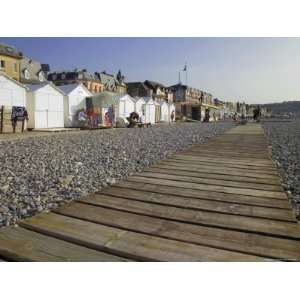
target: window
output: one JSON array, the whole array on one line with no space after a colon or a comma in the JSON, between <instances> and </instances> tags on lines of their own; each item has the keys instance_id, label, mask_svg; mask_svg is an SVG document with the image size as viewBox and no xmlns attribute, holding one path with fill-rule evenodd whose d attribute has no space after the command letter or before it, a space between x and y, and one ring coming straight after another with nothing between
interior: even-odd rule
<instances>
[{"instance_id":1,"label":"window","mask_svg":"<svg viewBox=\"0 0 300 300\"><path fill-rule=\"evenodd\" d=\"M0 66L1 68L5 68L5 61L3 60L1 60Z\"/></svg>"},{"instance_id":2,"label":"window","mask_svg":"<svg viewBox=\"0 0 300 300\"><path fill-rule=\"evenodd\" d=\"M25 79L30 79L30 74L28 70L26 69L25 68L24 73Z\"/></svg>"}]
</instances>

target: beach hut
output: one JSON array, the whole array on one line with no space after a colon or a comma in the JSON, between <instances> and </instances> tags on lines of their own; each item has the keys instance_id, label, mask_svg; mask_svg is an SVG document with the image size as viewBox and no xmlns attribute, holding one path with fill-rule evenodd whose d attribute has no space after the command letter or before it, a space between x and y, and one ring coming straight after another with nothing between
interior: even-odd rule
<instances>
[{"instance_id":1,"label":"beach hut","mask_svg":"<svg viewBox=\"0 0 300 300\"><path fill-rule=\"evenodd\" d=\"M118 108L118 112L117 117L119 117L124 119L130 116L131 113L135 111L135 102L134 98L133 98L127 94L126 95L120 96L119 99Z\"/></svg>"},{"instance_id":2,"label":"beach hut","mask_svg":"<svg viewBox=\"0 0 300 300\"><path fill-rule=\"evenodd\" d=\"M162 101L161 103L160 101L160 110L161 116L160 121L165 122L169 122L170 120L170 116L169 105L166 101Z\"/></svg>"},{"instance_id":3,"label":"beach hut","mask_svg":"<svg viewBox=\"0 0 300 300\"><path fill-rule=\"evenodd\" d=\"M145 123L149 123L154 124L156 119L156 111L157 103L150 97L145 97L144 99L146 103L144 107L145 107Z\"/></svg>"},{"instance_id":4,"label":"beach hut","mask_svg":"<svg viewBox=\"0 0 300 300\"><path fill-rule=\"evenodd\" d=\"M88 97L92 96L92 93L81 83L74 83L76 84L71 84L59 86L57 87L65 94L64 105L64 123L65 127L76 127L80 126L78 119L78 115L79 111L83 109L86 110L86 97Z\"/></svg>"},{"instance_id":5,"label":"beach hut","mask_svg":"<svg viewBox=\"0 0 300 300\"><path fill-rule=\"evenodd\" d=\"M28 124L28 128L33 129L64 128L64 93L52 83L48 82L42 83L44 84L27 85L28 89L27 96L27 103L26 105L28 113L29 119Z\"/></svg>"},{"instance_id":6,"label":"beach hut","mask_svg":"<svg viewBox=\"0 0 300 300\"><path fill-rule=\"evenodd\" d=\"M11 107L15 106L24 107L26 106L26 88L25 86L6 75L7 74L1 73L0 76L0 106L7 106Z\"/></svg>"},{"instance_id":7,"label":"beach hut","mask_svg":"<svg viewBox=\"0 0 300 300\"><path fill-rule=\"evenodd\" d=\"M119 112L119 103L120 95L112 92L105 91L98 94L86 98L86 103L88 115L93 118L93 127L97 127L102 126L107 127L111 127L115 124L117 116Z\"/></svg>"},{"instance_id":8,"label":"beach hut","mask_svg":"<svg viewBox=\"0 0 300 300\"><path fill-rule=\"evenodd\" d=\"M0 132L12 132L13 130L11 119L13 114L17 113L24 121L24 117L23 117L26 106L26 86L11 78L4 73L0 73ZM19 132L26 128L26 122L17 122L16 131Z\"/></svg>"},{"instance_id":9,"label":"beach hut","mask_svg":"<svg viewBox=\"0 0 300 300\"><path fill-rule=\"evenodd\" d=\"M140 120L144 120L145 118L145 110L146 100L145 102L144 98L136 98L135 101L135 112L139 114Z\"/></svg>"}]
</instances>

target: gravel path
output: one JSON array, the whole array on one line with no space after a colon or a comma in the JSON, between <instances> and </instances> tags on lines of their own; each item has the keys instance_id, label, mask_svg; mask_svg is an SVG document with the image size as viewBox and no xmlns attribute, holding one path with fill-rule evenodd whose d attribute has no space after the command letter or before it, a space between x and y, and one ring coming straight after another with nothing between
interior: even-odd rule
<instances>
[{"instance_id":1,"label":"gravel path","mask_svg":"<svg viewBox=\"0 0 300 300\"><path fill-rule=\"evenodd\" d=\"M18 219L34 215L39 212L51 210L61 204L80 197L85 194L97 191L102 187L114 183L118 180L171 155L176 152L182 150L195 143L203 143L210 137L223 132L234 125L230 122L220 122L216 123L186 123L148 128L100 130L94 131L72 132L42 136L34 136L18 140L0 142L0 226L14 224Z\"/></svg>"},{"instance_id":2,"label":"gravel path","mask_svg":"<svg viewBox=\"0 0 300 300\"><path fill-rule=\"evenodd\" d=\"M280 122L280 120L276 120L276 122L264 122L263 125L265 132L270 144L272 145L272 155L275 162L279 168L284 184L285 189L291 193L292 204L296 211L297 218L300 220L300 118L292 120L291 122Z\"/></svg>"}]
</instances>

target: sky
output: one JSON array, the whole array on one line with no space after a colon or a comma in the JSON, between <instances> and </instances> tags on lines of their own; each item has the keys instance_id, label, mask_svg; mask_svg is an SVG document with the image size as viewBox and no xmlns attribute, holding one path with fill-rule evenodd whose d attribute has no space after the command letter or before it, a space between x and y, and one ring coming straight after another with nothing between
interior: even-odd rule
<instances>
[{"instance_id":1,"label":"sky","mask_svg":"<svg viewBox=\"0 0 300 300\"><path fill-rule=\"evenodd\" d=\"M300 100L300 38L144 38L15 38L0 38L0 43L8 44L16 47L28 57L50 65L52 71L71 70L75 68L83 68L92 72L105 70L106 72L116 74L120 68L127 81L138 81L151 80L159 82L167 86L178 83L180 71L182 83L186 84L186 73L182 71L187 62L187 85L212 93L214 97L227 101L244 101L248 103L263 103Z\"/></svg>"}]
</instances>

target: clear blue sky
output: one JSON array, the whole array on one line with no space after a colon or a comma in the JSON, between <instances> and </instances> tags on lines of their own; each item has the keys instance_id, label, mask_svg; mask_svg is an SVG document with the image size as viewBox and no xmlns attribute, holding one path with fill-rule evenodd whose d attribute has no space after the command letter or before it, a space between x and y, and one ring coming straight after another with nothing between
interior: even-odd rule
<instances>
[{"instance_id":1,"label":"clear blue sky","mask_svg":"<svg viewBox=\"0 0 300 300\"><path fill-rule=\"evenodd\" d=\"M223 100L244 100L249 103L253 103L289 100L300 100L300 38L0 38L0 42L16 46L27 56L45 63L49 63L52 70L62 70L78 68L85 68L92 72L105 70L110 73L116 73L120 68L128 81L135 81L154 80L169 85L177 83L179 70L183 68L186 61L188 68L188 85L205 90ZM182 81L185 82L185 75L182 75Z\"/></svg>"}]
</instances>

